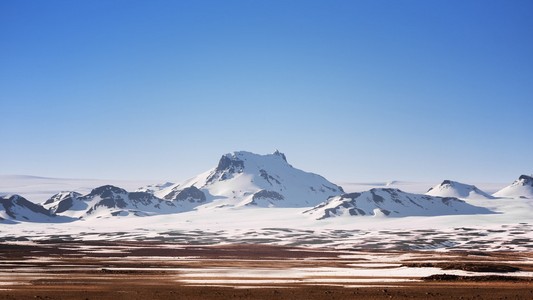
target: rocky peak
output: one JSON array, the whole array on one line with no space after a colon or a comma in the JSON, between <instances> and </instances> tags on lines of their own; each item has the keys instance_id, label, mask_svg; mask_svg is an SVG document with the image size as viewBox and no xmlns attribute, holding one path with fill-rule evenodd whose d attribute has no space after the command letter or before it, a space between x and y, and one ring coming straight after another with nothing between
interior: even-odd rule
<instances>
[{"instance_id":1,"label":"rocky peak","mask_svg":"<svg viewBox=\"0 0 533 300\"><path fill-rule=\"evenodd\" d=\"M227 155L223 155L219 161L216 171L219 172L228 171L233 173L237 172L241 172L244 168L244 161L240 159L234 154L225 154Z\"/></svg>"},{"instance_id":2,"label":"rocky peak","mask_svg":"<svg viewBox=\"0 0 533 300\"><path fill-rule=\"evenodd\" d=\"M450 180L444 180L441 184L441 186L449 185L453 185L454 182Z\"/></svg>"},{"instance_id":3,"label":"rocky peak","mask_svg":"<svg viewBox=\"0 0 533 300\"><path fill-rule=\"evenodd\" d=\"M184 190L179 190L173 191L165 197L165 199L179 201L183 201L196 202L201 203L206 201L206 197L204 193L199 189L194 186L190 186L183 189Z\"/></svg>"},{"instance_id":4,"label":"rocky peak","mask_svg":"<svg viewBox=\"0 0 533 300\"><path fill-rule=\"evenodd\" d=\"M80 193L74 192L64 191L54 195L49 199L44 202L43 205L47 205L60 202L66 199L73 198L81 197L82 196Z\"/></svg>"},{"instance_id":5,"label":"rocky peak","mask_svg":"<svg viewBox=\"0 0 533 300\"><path fill-rule=\"evenodd\" d=\"M533 186L533 177L525 175L521 175L518 180L525 185Z\"/></svg>"},{"instance_id":6,"label":"rocky peak","mask_svg":"<svg viewBox=\"0 0 533 300\"><path fill-rule=\"evenodd\" d=\"M92 190L90 194L88 195L89 197L94 196L99 196L103 198L110 197L111 197L115 194L125 194L128 192L127 191L121 188L116 187L116 186L109 185L105 185L96 188Z\"/></svg>"},{"instance_id":7,"label":"rocky peak","mask_svg":"<svg viewBox=\"0 0 533 300\"><path fill-rule=\"evenodd\" d=\"M218 180L223 181L227 179L232 178L234 174L238 173L242 173L244 170L244 161L238 157L237 152L232 154L226 154L222 156L216 168L214 173L210 175L207 179L207 183L212 183Z\"/></svg>"},{"instance_id":8,"label":"rocky peak","mask_svg":"<svg viewBox=\"0 0 533 300\"><path fill-rule=\"evenodd\" d=\"M272 154L280 157L285 161L286 163L287 161L286 155L278 150L277 150Z\"/></svg>"}]
</instances>

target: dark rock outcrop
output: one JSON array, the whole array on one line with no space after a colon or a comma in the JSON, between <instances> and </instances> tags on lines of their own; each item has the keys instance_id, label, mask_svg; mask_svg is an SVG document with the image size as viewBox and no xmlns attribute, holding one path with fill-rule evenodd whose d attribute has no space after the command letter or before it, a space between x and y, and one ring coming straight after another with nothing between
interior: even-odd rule
<instances>
[{"instance_id":1,"label":"dark rock outcrop","mask_svg":"<svg viewBox=\"0 0 533 300\"><path fill-rule=\"evenodd\" d=\"M191 186L179 191L175 191L175 193L172 198L173 200L178 201L200 202L204 202L206 201L206 197L204 193L200 190L197 188L193 186Z\"/></svg>"}]
</instances>

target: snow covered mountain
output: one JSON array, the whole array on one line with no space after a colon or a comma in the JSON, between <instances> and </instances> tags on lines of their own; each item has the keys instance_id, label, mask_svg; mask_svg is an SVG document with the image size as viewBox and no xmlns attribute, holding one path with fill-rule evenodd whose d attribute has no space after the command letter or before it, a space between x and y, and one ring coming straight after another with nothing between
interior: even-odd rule
<instances>
[{"instance_id":1,"label":"snow covered mountain","mask_svg":"<svg viewBox=\"0 0 533 300\"><path fill-rule=\"evenodd\" d=\"M18 195L12 195L10 196L4 196L0 197L0 222L8 222L14 220L18 221L41 222L53 222L54 216L50 212L41 206L33 203L22 197Z\"/></svg>"},{"instance_id":2,"label":"snow covered mountain","mask_svg":"<svg viewBox=\"0 0 533 300\"><path fill-rule=\"evenodd\" d=\"M63 191L75 191L82 194L86 194L96 187L106 185L110 185L119 186L129 191L133 191L141 186L145 186L154 182L153 180L128 180L106 179L91 179L69 178L55 178L25 175L0 175L0 195L11 195L16 194L21 196L34 203L42 203L47 200L52 196Z\"/></svg>"},{"instance_id":3,"label":"snow covered mountain","mask_svg":"<svg viewBox=\"0 0 533 300\"><path fill-rule=\"evenodd\" d=\"M497 197L512 198L528 198L533 199L533 177L525 175L521 175L519 178L510 185L493 194L493 196Z\"/></svg>"},{"instance_id":4,"label":"snow covered mountain","mask_svg":"<svg viewBox=\"0 0 533 300\"><path fill-rule=\"evenodd\" d=\"M375 188L368 191L357 193L353 193L332 197L323 203L303 213L309 215L319 220L339 216L388 216L392 217L421 216L458 215L475 214L485 214L492 213L489 209L474 206L456 198L446 197L436 197L425 195L407 193L397 189L381 188Z\"/></svg>"},{"instance_id":5,"label":"snow covered mountain","mask_svg":"<svg viewBox=\"0 0 533 300\"><path fill-rule=\"evenodd\" d=\"M42 206L50 212L54 214L63 212L71 208L75 200L83 195L79 194L81 193L64 191L54 195L43 203Z\"/></svg>"},{"instance_id":6,"label":"snow covered mountain","mask_svg":"<svg viewBox=\"0 0 533 300\"><path fill-rule=\"evenodd\" d=\"M223 155L216 167L183 183L172 186L155 193L156 196L169 200L180 200L186 190L191 202L191 207L202 205L202 208L257 206L262 207L307 207L316 205L331 196L343 194L342 188L328 181L323 177L316 174L304 172L291 166L284 154L278 151L267 155L260 155L248 152L241 151Z\"/></svg>"},{"instance_id":7,"label":"snow covered mountain","mask_svg":"<svg viewBox=\"0 0 533 300\"><path fill-rule=\"evenodd\" d=\"M431 188L425 194L431 196L448 197L452 197L464 199L493 199L494 197L482 191L473 185L469 185L454 181L448 180L444 180L442 183Z\"/></svg>"},{"instance_id":8,"label":"snow covered mountain","mask_svg":"<svg viewBox=\"0 0 533 300\"><path fill-rule=\"evenodd\" d=\"M247 152L236 152L222 156L217 167L182 184L168 184L149 186L133 193L111 185L105 185L94 189L85 195L75 192L60 192L39 205L31 203L33 210L38 211L51 218L57 216L71 219L107 218L117 216L142 216L177 213L192 210L198 207L207 208L251 206L266 207L308 207L318 204L329 197L342 194L342 189L318 175L298 170L289 165L284 154L277 151L272 155L259 155Z\"/></svg>"},{"instance_id":9,"label":"snow covered mountain","mask_svg":"<svg viewBox=\"0 0 533 300\"><path fill-rule=\"evenodd\" d=\"M147 192L127 192L126 190L110 185L106 185L93 189L89 194L82 196L81 194L73 192L62 192L54 196L42 204L50 211L49 212L57 215L83 219L97 217L124 216L132 215L137 216L142 216L158 214L165 214L178 212L182 210L180 206L171 201L162 200Z\"/></svg>"}]
</instances>

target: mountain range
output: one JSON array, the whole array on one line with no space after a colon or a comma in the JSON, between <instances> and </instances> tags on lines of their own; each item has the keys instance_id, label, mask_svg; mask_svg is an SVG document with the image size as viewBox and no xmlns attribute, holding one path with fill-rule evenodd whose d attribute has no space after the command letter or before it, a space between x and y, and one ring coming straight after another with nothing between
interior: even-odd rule
<instances>
[{"instance_id":1,"label":"mountain range","mask_svg":"<svg viewBox=\"0 0 533 300\"><path fill-rule=\"evenodd\" d=\"M157 198L153 194L146 192L127 192L126 190L110 185L106 185L94 189L88 194L83 196L75 192L63 192L53 196L42 205L52 214L79 219L115 216L126 216L130 215L139 216L144 216L156 214L162 214L180 212L180 207L175 203Z\"/></svg>"},{"instance_id":2,"label":"mountain range","mask_svg":"<svg viewBox=\"0 0 533 300\"><path fill-rule=\"evenodd\" d=\"M308 214L319 219L342 216L388 216L392 217L454 215L463 214L488 214L493 212L485 208L475 206L453 197L438 197L407 193L398 189L382 188L375 188L368 191L357 193L353 193L332 197L323 203L311 209L304 212L304 214Z\"/></svg>"},{"instance_id":3,"label":"mountain range","mask_svg":"<svg viewBox=\"0 0 533 300\"><path fill-rule=\"evenodd\" d=\"M105 218L145 216L180 213L195 210L214 210L222 208L243 209L255 207L266 208L302 208L300 212L317 219L322 219L340 216L376 216L393 217L416 216L431 216L461 214L483 214L492 213L488 209L476 206L459 199L490 199L495 198L473 186L447 180L432 188L424 195L407 193L397 189L379 188L357 193L345 193L341 187L316 174L299 170L288 163L287 157L277 150L273 154L261 155L243 151L239 151L222 155L215 167L182 183L168 183L147 186L130 192L116 186L106 185L95 188L85 195L74 191L59 192L41 204L36 204L16 195L0 196L0 221L4 223L21 222L61 222ZM499 197L526 197L533 198L533 178L522 174L519 179L509 186L494 194Z\"/></svg>"}]
</instances>

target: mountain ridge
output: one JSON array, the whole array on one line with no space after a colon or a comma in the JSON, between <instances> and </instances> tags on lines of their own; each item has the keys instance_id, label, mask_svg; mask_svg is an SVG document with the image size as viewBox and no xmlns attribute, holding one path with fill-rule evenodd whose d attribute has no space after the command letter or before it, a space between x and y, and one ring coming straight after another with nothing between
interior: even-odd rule
<instances>
[{"instance_id":1,"label":"mountain ridge","mask_svg":"<svg viewBox=\"0 0 533 300\"><path fill-rule=\"evenodd\" d=\"M19 196L3 196L0 216L3 222L13 221L58 222L119 217L146 216L181 213L196 210L212 210L222 208L302 208L306 214L323 218L345 215L384 216L396 217L409 216L432 216L452 214L491 213L489 210L473 206L457 198L469 199L474 198L492 199L493 197L473 186L449 180L445 180L440 184L430 189L425 195L409 193L389 187L400 184L396 181L384 183L382 188L375 188L355 193L345 193L343 188L314 173L303 171L294 167L289 163L286 155L277 150L273 153L262 155L244 151L236 151L222 155L215 166L207 171L178 184L166 183L155 185L148 185L133 192L113 185L106 184L92 189L84 194L73 191L61 191L39 204L33 204L26 199ZM523 175L510 186L533 188L533 177Z\"/></svg>"},{"instance_id":2,"label":"mountain ridge","mask_svg":"<svg viewBox=\"0 0 533 300\"><path fill-rule=\"evenodd\" d=\"M335 217L346 216L382 216L395 217L418 216L434 216L464 214L488 214L493 212L485 208L474 206L456 198L452 197L438 197L426 195L406 193L398 189L386 188L375 188L368 191L345 194L339 196L331 197L323 203L303 212L319 220Z\"/></svg>"}]
</instances>

